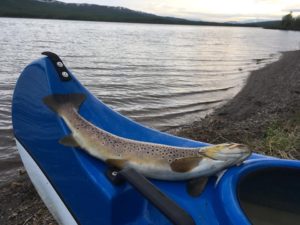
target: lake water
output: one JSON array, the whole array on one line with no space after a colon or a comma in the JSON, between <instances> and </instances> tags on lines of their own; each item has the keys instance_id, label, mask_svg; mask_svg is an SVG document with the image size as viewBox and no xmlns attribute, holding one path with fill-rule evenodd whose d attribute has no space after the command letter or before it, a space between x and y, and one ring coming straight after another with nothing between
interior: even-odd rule
<instances>
[{"instance_id":1,"label":"lake water","mask_svg":"<svg viewBox=\"0 0 300 225\"><path fill-rule=\"evenodd\" d=\"M243 86L250 72L278 59L281 51L300 49L300 32L291 32L253 28L166 25L90 22L74 21L0 18L0 172L7 167L19 162L12 134L11 115L11 103L14 86L21 71L30 62L42 56L39 54L44 51L52 51L60 55L67 66L88 89L104 102L121 113L144 124L161 130L165 130L187 124L204 116L231 99ZM4 180L6 176L0 176L0 182Z\"/></svg>"}]
</instances>

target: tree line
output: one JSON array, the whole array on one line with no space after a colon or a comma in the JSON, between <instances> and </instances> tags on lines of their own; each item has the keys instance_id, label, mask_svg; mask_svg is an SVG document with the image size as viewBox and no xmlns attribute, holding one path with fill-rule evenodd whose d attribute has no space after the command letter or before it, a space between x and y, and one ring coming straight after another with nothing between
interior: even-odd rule
<instances>
[{"instance_id":1,"label":"tree line","mask_svg":"<svg viewBox=\"0 0 300 225\"><path fill-rule=\"evenodd\" d=\"M292 13L294 12L290 12L290 13L282 17L281 25L282 29L291 30L300 30L300 16L294 17L293 17Z\"/></svg>"}]
</instances>

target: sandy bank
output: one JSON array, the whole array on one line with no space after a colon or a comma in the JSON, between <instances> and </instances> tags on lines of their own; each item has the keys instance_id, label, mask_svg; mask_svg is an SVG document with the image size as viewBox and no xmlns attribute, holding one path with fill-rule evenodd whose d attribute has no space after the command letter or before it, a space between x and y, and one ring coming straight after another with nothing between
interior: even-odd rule
<instances>
[{"instance_id":1,"label":"sandy bank","mask_svg":"<svg viewBox=\"0 0 300 225\"><path fill-rule=\"evenodd\" d=\"M268 149L257 147L256 144L265 138L267 130L273 122L280 121L282 125L287 121L291 122L291 118L296 118L293 122L292 127L296 127L295 132L296 137L299 133L300 97L300 51L286 52L280 60L252 73L246 85L243 89L233 100L202 120L195 122L180 129L171 132L181 136L212 143L218 143L230 141L248 143L257 151L269 154ZM13 225L21 224L25 225L34 224L57 224L55 222L38 196L26 174L20 173L19 177L4 186L0 187L0 224ZM283 149L283 152L272 152L272 155L300 159L300 149Z\"/></svg>"}]
</instances>

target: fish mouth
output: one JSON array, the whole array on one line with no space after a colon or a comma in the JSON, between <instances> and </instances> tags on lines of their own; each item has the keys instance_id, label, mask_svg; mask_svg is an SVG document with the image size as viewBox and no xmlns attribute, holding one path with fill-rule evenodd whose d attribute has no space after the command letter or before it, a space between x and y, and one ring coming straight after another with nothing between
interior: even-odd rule
<instances>
[{"instance_id":1,"label":"fish mouth","mask_svg":"<svg viewBox=\"0 0 300 225\"><path fill-rule=\"evenodd\" d=\"M228 143L224 144L221 144L213 146L206 147L202 149L200 153L205 156L214 160L228 161L232 161L241 162L243 161L250 156L252 152L250 148L246 145L234 143L226 144Z\"/></svg>"}]
</instances>

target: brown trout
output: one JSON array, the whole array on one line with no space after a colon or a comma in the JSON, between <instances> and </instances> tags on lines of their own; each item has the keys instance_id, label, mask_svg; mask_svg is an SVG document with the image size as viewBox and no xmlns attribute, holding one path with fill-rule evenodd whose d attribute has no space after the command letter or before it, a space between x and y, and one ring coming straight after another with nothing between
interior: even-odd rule
<instances>
[{"instance_id":1,"label":"brown trout","mask_svg":"<svg viewBox=\"0 0 300 225\"><path fill-rule=\"evenodd\" d=\"M59 142L64 145L72 147L78 147L86 151L91 155L117 168L132 167L145 176L151 178L165 180L187 180L204 176L205 177L212 175L231 166L239 164L245 160L251 153L250 149L246 146L241 144L231 143L220 144L206 147L190 148L178 147L154 143L133 140L117 136L102 129L97 127L85 119L78 113L78 109L85 99L85 95L80 93L73 94L55 94L44 98L43 101L48 107L59 115L64 121L71 131L71 135L62 138Z\"/></svg>"}]
</instances>

